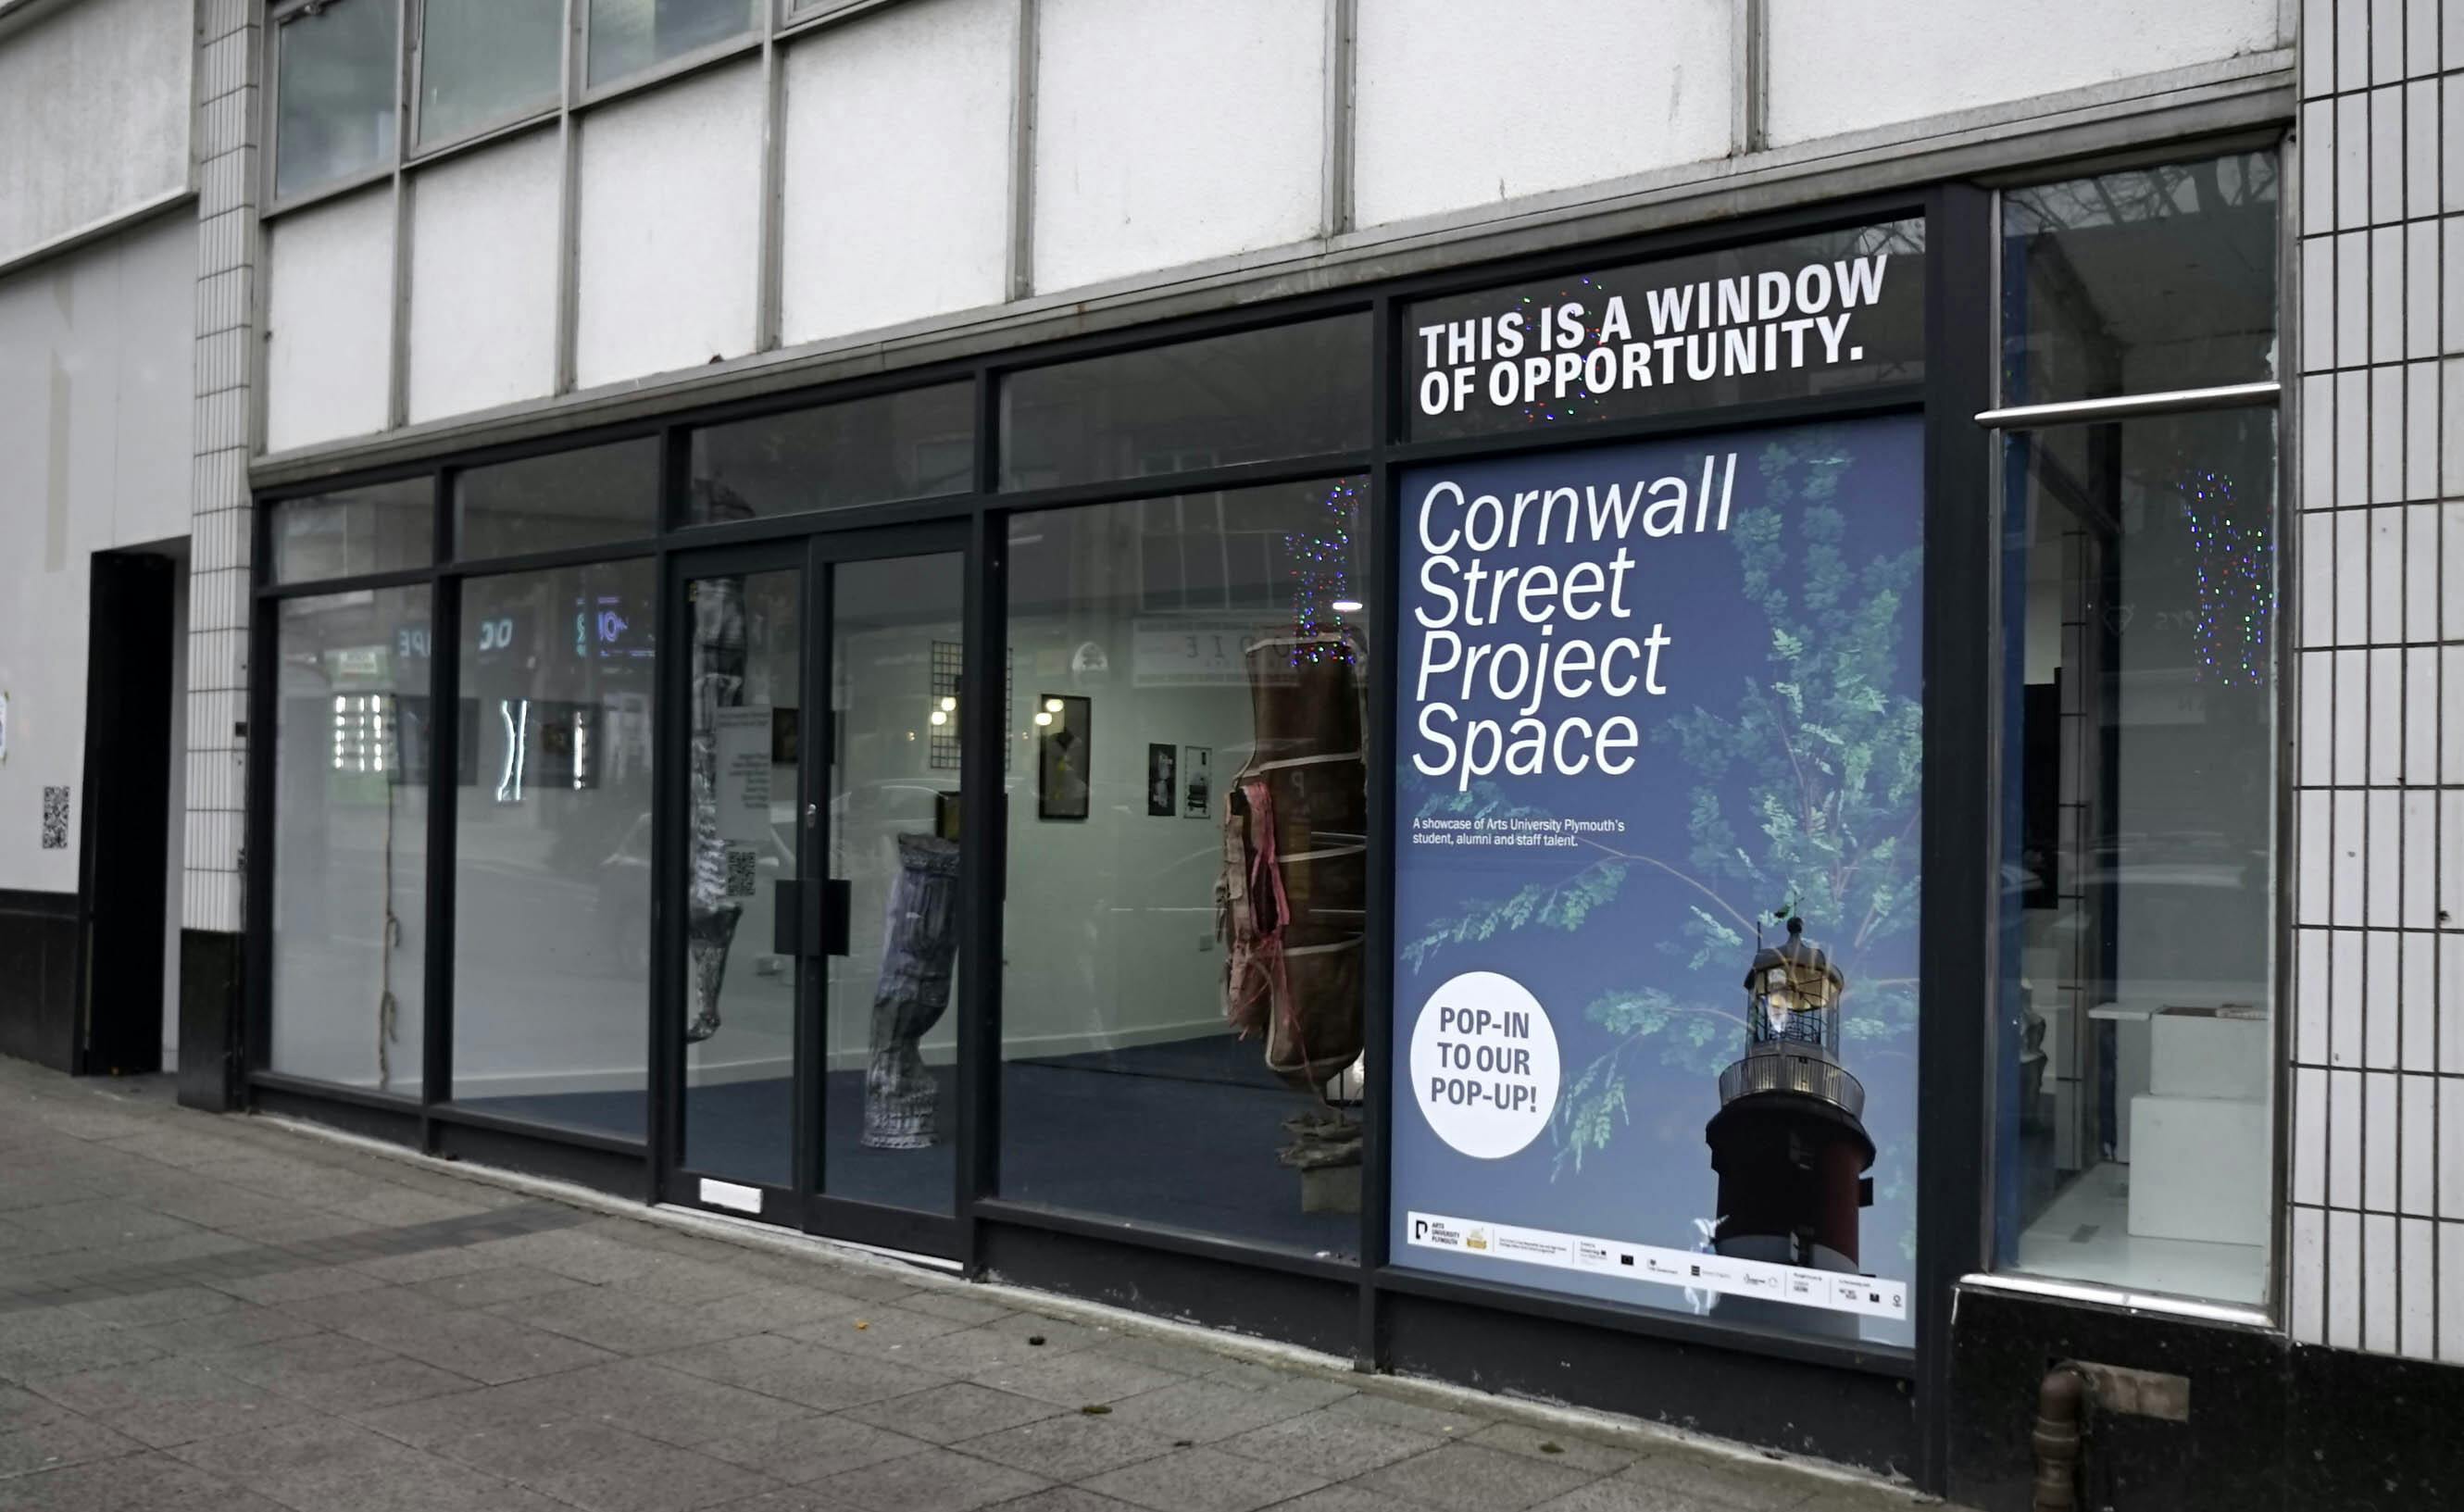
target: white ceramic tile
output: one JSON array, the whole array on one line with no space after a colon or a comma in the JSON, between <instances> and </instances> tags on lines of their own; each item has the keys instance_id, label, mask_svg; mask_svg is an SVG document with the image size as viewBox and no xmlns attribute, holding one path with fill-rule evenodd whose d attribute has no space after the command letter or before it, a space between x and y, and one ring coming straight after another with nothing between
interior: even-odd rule
<instances>
[{"instance_id":1,"label":"white ceramic tile","mask_svg":"<svg viewBox=\"0 0 2464 1512\"><path fill-rule=\"evenodd\" d=\"M2436 495L2440 404L2439 363L2420 361L2408 366L2404 450L2404 489L2408 499L2428 500Z\"/></svg>"},{"instance_id":2,"label":"white ceramic tile","mask_svg":"<svg viewBox=\"0 0 2464 1512\"><path fill-rule=\"evenodd\" d=\"M2326 1339L2329 1344L2347 1348L2361 1347L2361 1301L2365 1282L2362 1269L2360 1215L2354 1212L2330 1209L2326 1215Z\"/></svg>"},{"instance_id":3,"label":"white ceramic tile","mask_svg":"<svg viewBox=\"0 0 2464 1512\"><path fill-rule=\"evenodd\" d=\"M2325 510L2334 506L2334 447L2337 434L2335 405L2336 379L2331 371L2302 380L2300 504L2302 510ZM2334 354L2330 346L2313 355L2321 366L2332 364ZM2309 645L2326 644L2318 630L2304 633ZM2307 245L2318 249L2328 245L2323 239ZM2322 599L2314 602L2313 607L2332 602ZM2454 239L2464 244L2464 235Z\"/></svg>"},{"instance_id":4,"label":"white ceramic tile","mask_svg":"<svg viewBox=\"0 0 2464 1512\"><path fill-rule=\"evenodd\" d=\"M2333 94L2335 88L2334 60L2335 0L2303 0L2299 26L2300 49L2300 90L2305 100Z\"/></svg>"},{"instance_id":5,"label":"white ceramic tile","mask_svg":"<svg viewBox=\"0 0 2464 1512\"><path fill-rule=\"evenodd\" d=\"M2464 1081L2452 1077L2438 1078L2438 1213L2443 1217L2464 1217Z\"/></svg>"},{"instance_id":6,"label":"white ceramic tile","mask_svg":"<svg viewBox=\"0 0 2464 1512\"><path fill-rule=\"evenodd\" d=\"M2372 223L2382 225L2402 220L2404 209L2404 172L2405 91L2399 87L2375 90L2369 95L2373 159L2369 208Z\"/></svg>"},{"instance_id":7,"label":"white ceramic tile","mask_svg":"<svg viewBox=\"0 0 2464 1512\"><path fill-rule=\"evenodd\" d=\"M2299 1208L2293 1213L2291 1228L2291 1254L2287 1269L2290 1280L2291 1327L2295 1338L2308 1344L2325 1343L2324 1287L2326 1279L2325 1212L2315 1208ZM2464 1327L2458 1327L2459 1344L2464 1344ZM2458 1307L2459 1323L2464 1323L2464 1307Z\"/></svg>"},{"instance_id":8,"label":"white ceramic tile","mask_svg":"<svg viewBox=\"0 0 2464 1512\"><path fill-rule=\"evenodd\" d=\"M2439 68L2439 27L2442 0L2407 0L2408 38L2406 73L2409 78L2436 74ZM2444 0L2448 4L2453 5L2456 0Z\"/></svg>"},{"instance_id":9,"label":"white ceramic tile","mask_svg":"<svg viewBox=\"0 0 2464 1512\"><path fill-rule=\"evenodd\" d=\"M2324 786L2333 784L2335 745L2333 656L2331 652L2310 651L2299 655L2299 737L2296 745L2297 781L2305 786Z\"/></svg>"},{"instance_id":10,"label":"white ceramic tile","mask_svg":"<svg viewBox=\"0 0 2464 1512\"><path fill-rule=\"evenodd\" d=\"M2315 99L2305 104L2302 111L2302 176L2311 192L2301 195L2301 230L2303 236L2321 237L2333 232L2335 218L2334 175L2338 160L2335 130L2336 109L2333 98Z\"/></svg>"},{"instance_id":11,"label":"white ceramic tile","mask_svg":"<svg viewBox=\"0 0 2464 1512\"><path fill-rule=\"evenodd\" d=\"M2334 238L2323 236L2302 241L2299 252L2302 305L2302 370L2306 373L2333 368L2336 355L2337 289Z\"/></svg>"},{"instance_id":12,"label":"white ceramic tile","mask_svg":"<svg viewBox=\"0 0 2464 1512\"><path fill-rule=\"evenodd\" d=\"M2440 258L2443 311L2439 350L2445 354L2464 353L2464 217L2449 216L2440 222L2442 252ZM2450 154L2451 159L2464 158L2464 154Z\"/></svg>"},{"instance_id":13,"label":"white ceramic tile","mask_svg":"<svg viewBox=\"0 0 2464 1512\"><path fill-rule=\"evenodd\" d=\"M2397 1206L2398 1177L2402 1152L2398 1075L2391 1072L2372 1072L2365 1074L2363 1093L2362 1206L2372 1211L2391 1211Z\"/></svg>"},{"instance_id":14,"label":"white ceramic tile","mask_svg":"<svg viewBox=\"0 0 2464 1512\"><path fill-rule=\"evenodd\" d=\"M2329 935L2330 1006L2330 1063L2340 1067L2358 1067L2363 1062L2365 1020L2365 948L2358 931L2340 929Z\"/></svg>"},{"instance_id":15,"label":"white ceramic tile","mask_svg":"<svg viewBox=\"0 0 2464 1512\"><path fill-rule=\"evenodd\" d=\"M2405 703L2404 652L2393 647L2368 652L2366 719L2368 730L2367 781L2374 786L2390 786L2401 780L2408 712ZM2372 514L2400 514L2400 511L2373 511Z\"/></svg>"},{"instance_id":16,"label":"white ceramic tile","mask_svg":"<svg viewBox=\"0 0 2464 1512\"><path fill-rule=\"evenodd\" d=\"M2464 1222L2441 1222L2438 1226L2438 1358L2443 1362L2464 1364Z\"/></svg>"},{"instance_id":17,"label":"white ceramic tile","mask_svg":"<svg viewBox=\"0 0 2464 1512\"><path fill-rule=\"evenodd\" d=\"M2337 0L2335 14L2335 54L2337 87L2340 92L2365 89L2368 81L2368 0Z\"/></svg>"},{"instance_id":18,"label":"white ceramic tile","mask_svg":"<svg viewBox=\"0 0 2464 1512\"><path fill-rule=\"evenodd\" d=\"M2440 532L2441 591L2438 596L2441 607L2439 639L2450 641L2464 640L2464 502L2449 501L2440 504L2441 525Z\"/></svg>"},{"instance_id":19,"label":"white ceramic tile","mask_svg":"<svg viewBox=\"0 0 2464 1512\"><path fill-rule=\"evenodd\" d=\"M2415 503L2407 508L2405 561L2402 591L2404 609L2401 638L2411 644L2438 639L2438 576L2441 555L2439 508L2433 503Z\"/></svg>"},{"instance_id":20,"label":"white ceramic tile","mask_svg":"<svg viewBox=\"0 0 2464 1512\"><path fill-rule=\"evenodd\" d=\"M2295 1140L2292 1174L2292 1195L2294 1202L2317 1205L2326 1201L2329 1116L2327 1073L2319 1067L2306 1066L2296 1069L2293 1080L2293 1125Z\"/></svg>"},{"instance_id":21,"label":"white ceramic tile","mask_svg":"<svg viewBox=\"0 0 2464 1512\"><path fill-rule=\"evenodd\" d=\"M2365 798L2365 869L2367 889L2364 922L2374 929L2390 929L2401 923L2401 886L2404 844L2402 794L2393 788L2369 791Z\"/></svg>"},{"instance_id":22,"label":"white ceramic tile","mask_svg":"<svg viewBox=\"0 0 2464 1512\"><path fill-rule=\"evenodd\" d=\"M2447 496L2464 495L2464 357L2450 357L2441 363L2440 382L2441 446L2440 452L2440 493ZM2456 160L2464 160L2464 151L2455 155Z\"/></svg>"},{"instance_id":23,"label":"white ceramic tile","mask_svg":"<svg viewBox=\"0 0 2464 1512\"><path fill-rule=\"evenodd\" d=\"M2338 606L2335 645L2348 646L2365 645L2369 637L2370 580L2369 529L2370 512L2364 510L2340 510L2336 516L2335 562ZM2354 782L2362 780L2356 768L2340 773L2340 781ZM2357 700L2364 686L2358 680L2350 686L2349 694ZM2346 674L2341 666L2340 676Z\"/></svg>"},{"instance_id":24,"label":"white ceramic tile","mask_svg":"<svg viewBox=\"0 0 2464 1512\"><path fill-rule=\"evenodd\" d=\"M2405 721L2402 781L2427 787L2437 782L2439 718L2438 678L2439 653L2427 647L2403 651Z\"/></svg>"},{"instance_id":25,"label":"white ceramic tile","mask_svg":"<svg viewBox=\"0 0 2464 1512\"><path fill-rule=\"evenodd\" d=\"M2405 236L2401 226L2381 226L2370 232L2369 303L2371 362L2382 366L2403 361L2405 292L2404 262ZM2384 393L2374 396L2374 405L2385 403Z\"/></svg>"},{"instance_id":26,"label":"white ceramic tile","mask_svg":"<svg viewBox=\"0 0 2464 1512\"><path fill-rule=\"evenodd\" d=\"M2368 752L2370 726L2366 717L2368 687L2368 652L2358 650L2344 650L2332 653L2332 680L2335 690L2335 783L2343 786L2359 786L2368 781ZM2348 512L2339 516L2340 521L2356 519L2357 515Z\"/></svg>"},{"instance_id":27,"label":"white ceramic tile","mask_svg":"<svg viewBox=\"0 0 2464 1512\"><path fill-rule=\"evenodd\" d=\"M2382 645L2402 641L2407 536L2407 512L2399 505L2392 504L2367 511L2368 566L2371 598L2369 641Z\"/></svg>"},{"instance_id":28,"label":"white ceramic tile","mask_svg":"<svg viewBox=\"0 0 2464 1512\"><path fill-rule=\"evenodd\" d=\"M2364 1120L2363 1071L2336 1070L2328 1073L2327 1202L2337 1208L2355 1208L2361 1205L2363 1193Z\"/></svg>"},{"instance_id":29,"label":"white ceramic tile","mask_svg":"<svg viewBox=\"0 0 2464 1512\"><path fill-rule=\"evenodd\" d=\"M2366 225L2368 210L2368 164L2370 148L2368 105L2366 96L2343 95L2337 99L2337 161L2336 183L2337 225L2340 230L2351 230Z\"/></svg>"},{"instance_id":30,"label":"white ceramic tile","mask_svg":"<svg viewBox=\"0 0 2464 1512\"><path fill-rule=\"evenodd\" d=\"M2441 69L2448 71L2464 70L2464 0L2440 0L2442 20L2441 27L2442 44ZM2449 119L2457 119L2456 114L2451 109Z\"/></svg>"},{"instance_id":31,"label":"white ceramic tile","mask_svg":"<svg viewBox=\"0 0 2464 1512\"><path fill-rule=\"evenodd\" d=\"M2363 1309L2363 1347L2375 1352L2393 1353L2399 1341L2396 1304L2399 1262L2396 1219L2382 1213L2364 1216L2362 1239L2364 1287Z\"/></svg>"},{"instance_id":32,"label":"white ceramic tile","mask_svg":"<svg viewBox=\"0 0 2464 1512\"><path fill-rule=\"evenodd\" d=\"M2464 212L2464 155L2450 151L2443 154L2442 186L2442 208L2449 213ZM2442 80L2442 113L2446 130L2452 132L2455 121L2464 121L2464 77L2452 73ZM2447 30L2450 47L2454 48L2456 28L2451 23ZM2451 61L2449 67L2453 69L2464 66Z\"/></svg>"},{"instance_id":33,"label":"white ceramic tile","mask_svg":"<svg viewBox=\"0 0 2464 1512\"><path fill-rule=\"evenodd\" d=\"M2452 645L2440 648L2440 690L2437 711L2441 734L2441 785L2464 786L2464 647Z\"/></svg>"},{"instance_id":34,"label":"white ceramic tile","mask_svg":"<svg viewBox=\"0 0 2464 1512\"><path fill-rule=\"evenodd\" d=\"M2334 796L2333 923L2347 928L2365 924L2366 793L2359 790L2338 790Z\"/></svg>"},{"instance_id":35,"label":"white ceramic tile","mask_svg":"<svg viewBox=\"0 0 2464 1512\"><path fill-rule=\"evenodd\" d=\"M2323 1065L2329 1057L2329 973L2330 936L2325 930L2303 928L2295 931L2295 1051L2297 1062L2312 1065Z\"/></svg>"},{"instance_id":36,"label":"white ceramic tile","mask_svg":"<svg viewBox=\"0 0 2464 1512\"><path fill-rule=\"evenodd\" d=\"M2403 1068L2411 1072L2434 1072L2437 1068L2438 998L2437 935L2426 931L2408 931L2402 938L2403 1002L2400 1057Z\"/></svg>"},{"instance_id":37,"label":"white ceramic tile","mask_svg":"<svg viewBox=\"0 0 2464 1512\"><path fill-rule=\"evenodd\" d=\"M2424 790L2408 790L2402 793L2402 852L2403 892L2398 923L2409 929L2432 929L2436 924L2437 838L2438 834L2436 794Z\"/></svg>"},{"instance_id":38,"label":"white ceramic tile","mask_svg":"<svg viewBox=\"0 0 2464 1512\"><path fill-rule=\"evenodd\" d=\"M2400 1063L2401 1025L2400 938L2392 930L2375 930L2364 935L2365 995L2367 1003L2364 1032L2365 1063L2370 1067L2391 1069Z\"/></svg>"},{"instance_id":39,"label":"white ceramic tile","mask_svg":"<svg viewBox=\"0 0 2464 1512\"><path fill-rule=\"evenodd\" d=\"M2438 303L2441 279L2439 223L2433 219L2417 221L2406 228L2405 357L2409 362L2437 357Z\"/></svg>"},{"instance_id":40,"label":"white ceramic tile","mask_svg":"<svg viewBox=\"0 0 2464 1512\"><path fill-rule=\"evenodd\" d=\"M2399 1320L2398 1350L2409 1357L2426 1359L2436 1357L2436 1284L2435 1224L2423 1218L2407 1218L2400 1223Z\"/></svg>"},{"instance_id":41,"label":"white ceramic tile","mask_svg":"<svg viewBox=\"0 0 2464 1512\"><path fill-rule=\"evenodd\" d=\"M2367 230L2350 230L2340 232L2336 238L2337 310L2337 366L2345 369L2365 368L2369 361L2369 243ZM2362 431L2349 416L2343 418L2357 436ZM2352 396L2359 403L2359 390L2352 390Z\"/></svg>"},{"instance_id":42,"label":"white ceramic tile","mask_svg":"<svg viewBox=\"0 0 2464 1512\"><path fill-rule=\"evenodd\" d=\"M2437 1080L2431 1076L2406 1075L2399 1078L2399 1118L2401 1129L2398 1193L2394 1206L2415 1216L2435 1216L2438 1131Z\"/></svg>"},{"instance_id":43,"label":"white ceramic tile","mask_svg":"<svg viewBox=\"0 0 2464 1512\"><path fill-rule=\"evenodd\" d=\"M2332 918L2332 794L2325 790L2306 790L2297 795L2297 868L2295 902L2297 921L2306 924L2326 925Z\"/></svg>"}]
</instances>

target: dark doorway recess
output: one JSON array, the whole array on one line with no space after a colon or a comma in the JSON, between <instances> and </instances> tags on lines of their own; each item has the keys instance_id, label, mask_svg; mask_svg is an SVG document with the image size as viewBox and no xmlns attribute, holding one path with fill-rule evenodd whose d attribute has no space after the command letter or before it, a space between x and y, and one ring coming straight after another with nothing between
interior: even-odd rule
<instances>
[{"instance_id":1,"label":"dark doorway recess","mask_svg":"<svg viewBox=\"0 0 2464 1512\"><path fill-rule=\"evenodd\" d=\"M148 1074L162 1068L167 883L174 602L181 563L165 556L141 552L105 552L92 558L79 888L83 942L79 1033L74 1069L80 1074Z\"/></svg>"}]
</instances>

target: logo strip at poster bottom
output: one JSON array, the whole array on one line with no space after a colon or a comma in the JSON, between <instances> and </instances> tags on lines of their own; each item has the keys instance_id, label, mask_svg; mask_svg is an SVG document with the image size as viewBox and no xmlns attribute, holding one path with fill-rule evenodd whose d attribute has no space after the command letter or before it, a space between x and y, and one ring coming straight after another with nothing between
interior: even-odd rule
<instances>
[{"instance_id":1,"label":"logo strip at poster bottom","mask_svg":"<svg viewBox=\"0 0 2464 1512\"><path fill-rule=\"evenodd\" d=\"M1485 1223L1413 1211L1408 1216L1408 1241L1416 1246L1630 1279L1639 1283L1685 1287L1718 1294L1758 1298L1823 1309L1903 1320L1907 1316L1905 1286L1902 1282L1692 1251L1642 1245L1509 1225Z\"/></svg>"}]
</instances>

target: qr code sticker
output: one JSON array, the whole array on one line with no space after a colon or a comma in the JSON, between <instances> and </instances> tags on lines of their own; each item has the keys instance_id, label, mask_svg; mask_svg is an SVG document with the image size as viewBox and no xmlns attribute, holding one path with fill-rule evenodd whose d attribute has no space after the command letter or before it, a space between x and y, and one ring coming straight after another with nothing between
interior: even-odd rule
<instances>
[{"instance_id":1,"label":"qr code sticker","mask_svg":"<svg viewBox=\"0 0 2464 1512\"><path fill-rule=\"evenodd\" d=\"M45 786L42 791L40 846L44 849L66 849L68 841L70 789L66 786Z\"/></svg>"},{"instance_id":2,"label":"qr code sticker","mask_svg":"<svg viewBox=\"0 0 2464 1512\"><path fill-rule=\"evenodd\" d=\"M758 877L758 852L753 846L730 844L726 851L725 897L751 897L755 895Z\"/></svg>"}]
</instances>

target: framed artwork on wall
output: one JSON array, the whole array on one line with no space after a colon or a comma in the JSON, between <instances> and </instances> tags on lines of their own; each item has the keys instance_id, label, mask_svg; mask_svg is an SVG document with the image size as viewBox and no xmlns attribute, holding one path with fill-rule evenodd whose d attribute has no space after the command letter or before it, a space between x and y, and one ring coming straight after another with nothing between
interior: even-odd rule
<instances>
[{"instance_id":1,"label":"framed artwork on wall","mask_svg":"<svg viewBox=\"0 0 2464 1512\"><path fill-rule=\"evenodd\" d=\"M1179 799L1177 779L1177 747L1168 743L1150 743L1148 747L1147 771L1147 812L1150 817L1174 817Z\"/></svg>"},{"instance_id":2,"label":"framed artwork on wall","mask_svg":"<svg viewBox=\"0 0 2464 1512\"><path fill-rule=\"evenodd\" d=\"M1091 700L1076 695L1039 695L1036 721L1038 735L1038 818L1048 821L1085 821L1089 813L1091 772Z\"/></svg>"}]
</instances>

